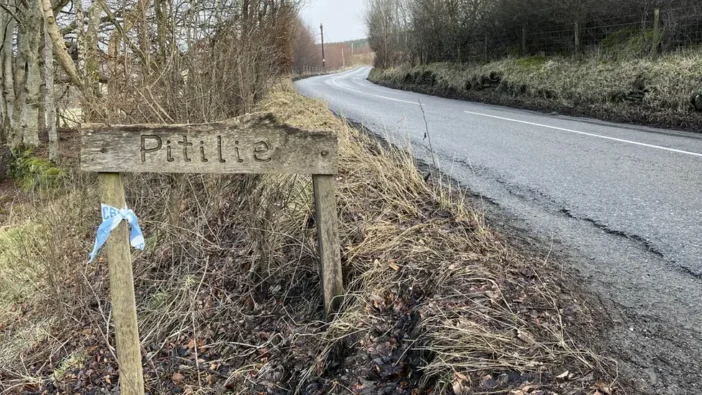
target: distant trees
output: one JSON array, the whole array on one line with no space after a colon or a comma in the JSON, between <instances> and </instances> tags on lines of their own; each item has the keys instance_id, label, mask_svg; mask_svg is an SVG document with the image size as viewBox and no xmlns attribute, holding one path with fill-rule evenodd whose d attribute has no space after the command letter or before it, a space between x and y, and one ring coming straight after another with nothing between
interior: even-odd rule
<instances>
[{"instance_id":1,"label":"distant trees","mask_svg":"<svg viewBox=\"0 0 702 395\"><path fill-rule=\"evenodd\" d=\"M689 43L702 40L702 32L690 30L698 28L702 16L702 3L695 0L369 0L365 19L371 45L376 54L376 66L387 67L401 62L422 63L447 61L458 62L482 60L511 54L516 55L558 52L577 53L588 47L595 46L618 29L635 29L638 25L644 32L652 26L654 7L667 10L663 18L671 46L684 44L673 42L676 35ZM695 15L697 23L690 22L690 15Z\"/></svg>"},{"instance_id":2,"label":"distant trees","mask_svg":"<svg viewBox=\"0 0 702 395\"><path fill-rule=\"evenodd\" d=\"M293 70L300 72L306 68L317 67L321 67L322 61L321 51L316 43L314 27L306 26L299 16L295 22L295 29Z\"/></svg>"},{"instance_id":3,"label":"distant trees","mask_svg":"<svg viewBox=\"0 0 702 395\"><path fill-rule=\"evenodd\" d=\"M365 17L365 20L369 34L369 43L376 55L376 65L383 67L387 67L392 64L406 60L410 52L409 48L410 44L409 38L410 28L410 0L370 0L368 4L368 10Z\"/></svg>"}]
</instances>

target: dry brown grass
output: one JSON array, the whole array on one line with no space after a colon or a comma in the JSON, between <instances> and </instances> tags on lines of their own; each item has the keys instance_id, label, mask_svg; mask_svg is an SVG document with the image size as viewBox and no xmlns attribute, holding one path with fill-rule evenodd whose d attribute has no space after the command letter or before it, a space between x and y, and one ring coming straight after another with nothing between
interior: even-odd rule
<instances>
[{"instance_id":1,"label":"dry brown grass","mask_svg":"<svg viewBox=\"0 0 702 395\"><path fill-rule=\"evenodd\" d=\"M520 387L529 381L573 389L587 387L601 372L598 359L569 338L569 327L592 325L592 318L586 306L574 301L576 295L563 288L544 262L518 253L486 225L483 216L422 179L410 153L387 147L334 117L323 103L296 96L290 83L282 83L260 108L275 113L279 120L301 128L337 131L341 147L338 197L344 278L348 293L341 311L330 324L322 322L310 180L306 177L262 176L127 176L128 204L139 215L147 238L146 252L134 254L138 308L147 384L153 393L189 392L349 393L371 386L393 388L394 393L410 393L414 387L428 393L467 393L467 388L488 392ZM106 263L84 264L99 216L94 178L76 175L58 199L38 199L9 220L10 227L32 223L39 243L11 260L33 276L33 290L16 299L0 301L11 314L0 314L0 357L0 389L10 392L56 388L81 392L96 387L112 388L117 381L111 326ZM574 374L573 380L562 382L554 377L567 369ZM177 225L171 218L167 202L177 202ZM3 275L16 275L14 267L0 265ZM42 336L27 336L29 328L43 328Z\"/></svg>"}]
</instances>

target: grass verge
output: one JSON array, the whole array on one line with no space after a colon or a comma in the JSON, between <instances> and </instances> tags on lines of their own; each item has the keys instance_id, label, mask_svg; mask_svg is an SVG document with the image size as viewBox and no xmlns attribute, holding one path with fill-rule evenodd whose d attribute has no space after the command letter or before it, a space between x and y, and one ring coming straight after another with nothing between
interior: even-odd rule
<instances>
[{"instance_id":1,"label":"grass verge","mask_svg":"<svg viewBox=\"0 0 702 395\"><path fill-rule=\"evenodd\" d=\"M536 56L525 58L509 58L481 65L477 64L462 65L445 63L432 64L415 67L403 66L385 70L374 69L369 76L369 80L386 86L442 96L560 113L579 116L588 116L607 120L685 129L698 132L702 131L702 106L696 109L693 98L702 91L702 52L690 51L666 55L656 60L644 59L620 59L604 58L596 54L584 57L581 61L565 58Z\"/></svg>"},{"instance_id":2,"label":"grass verge","mask_svg":"<svg viewBox=\"0 0 702 395\"><path fill-rule=\"evenodd\" d=\"M423 180L410 153L385 146L334 117L323 103L298 96L290 83L283 83L260 108L275 114L279 121L301 128L334 130L340 141L340 170L337 179L342 257L347 294L342 310L331 323L323 323L310 181L307 177L238 175L223 177L197 176L131 175L126 178L128 204L139 216L148 241L146 251L134 254L138 310L147 390L151 393L368 393L400 394L539 393L612 393L616 380L583 342L570 336L598 324L571 283L554 272L542 257L521 253L486 225L483 216L453 195ZM38 241L24 248L13 242L12 265L0 265L1 277L23 275L33 280L20 294L0 299L0 389L7 393L37 392L86 393L117 388L119 377L112 334L106 262L85 265L99 217L95 178L69 170L61 190L41 195L14 208L0 226L0 240L14 240L9 233L28 228Z\"/></svg>"}]
</instances>

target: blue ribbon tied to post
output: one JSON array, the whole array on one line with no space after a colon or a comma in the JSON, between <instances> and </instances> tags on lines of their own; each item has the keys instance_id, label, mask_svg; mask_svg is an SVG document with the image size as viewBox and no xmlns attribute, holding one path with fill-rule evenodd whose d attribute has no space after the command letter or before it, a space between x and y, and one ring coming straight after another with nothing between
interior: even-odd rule
<instances>
[{"instance_id":1,"label":"blue ribbon tied to post","mask_svg":"<svg viewBox=\"0 0 702 395\"><path fill-rule=\"evenodd\" d=\"M135 213L130 209L125 208L119 209L101 203L102 224L98 228L95 245L90 255L89 263L94 260L98 252L107 240L110 234L123 220L127 221L130 227L130 242L131 246L140 250L144 250L145 244L143 235L138 223L138 219Z\"/></svg>"}]
</instances>

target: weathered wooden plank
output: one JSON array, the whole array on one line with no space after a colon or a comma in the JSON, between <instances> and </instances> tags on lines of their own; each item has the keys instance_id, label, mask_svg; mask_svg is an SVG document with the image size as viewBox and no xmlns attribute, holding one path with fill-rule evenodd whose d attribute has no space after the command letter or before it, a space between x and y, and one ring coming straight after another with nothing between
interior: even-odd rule
<instances>
[{"instance_id":1,"label":"weathered wooden plank","mask_svg":"<svg viewBox=\"0 0 702 395\"><path fill-rule=\"evenodd\" d=\"M225 122L197 125L86 125L82 127L81 158L81 169L85 171L102 172L212 173L273 173L296 174L337 174L338 148L336 135L332 132L300 130L276 123L272 117L267 115L252 115Z\"/></svg>"},{"instance_id":2,"label":"weathered wooden plank","mask_svg":"<svg viewBox=\"0 0 702 395\"><path fill-rule=\"evenodd\" d=\"M111 233L106 243L105 250L109 266L111 299L117 346L117 354L120 373L120 389L122 395L144 395L144 385L138 329L133 275L130 248L128 224L123 220ZM120 173L99 173L99 180L101 201L106 204L118 208L126 207L122 177Z\"/></svg>"},{"instance_id":3,"label":"weathered wooden plank","mask_svg":"<svg viewBox=\"0 0 702 395\"><path fill-rule=\"evenodd\" d=\"M335 177L327 175L313 175L313 183L318 244L320 259L320 275L322 283L325 313L328 318L337 310L342 300L341 296L344 292L340 252L339 236L337 218L335 189L334 185Z\"/></svg>"}]
</instances>

